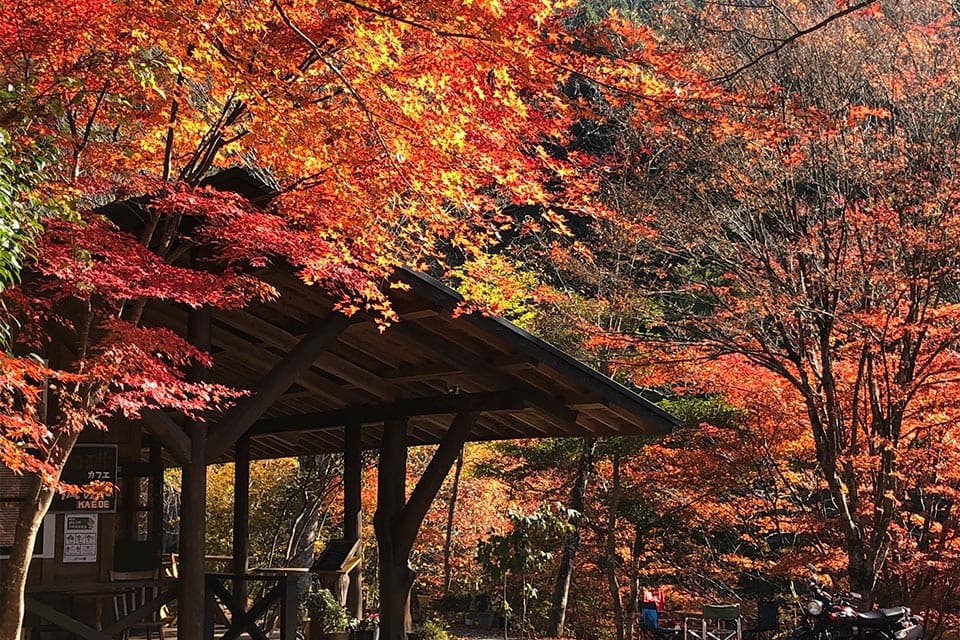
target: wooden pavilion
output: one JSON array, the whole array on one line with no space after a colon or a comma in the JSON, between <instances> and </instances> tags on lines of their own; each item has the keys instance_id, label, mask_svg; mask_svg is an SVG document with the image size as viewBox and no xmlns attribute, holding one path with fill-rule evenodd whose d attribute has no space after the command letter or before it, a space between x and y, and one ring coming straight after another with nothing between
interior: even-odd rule
<instances>
[{"instance_id":1,"label":"wooden pavilion","mask_svg":"<svg viewBox=\"0 0 960 640\"><path fill-rule=\"evenodd\" d=\"M65 568L56 556L41 561L28 610L88 640L106 640L176 598L180 640L212 639L209 610L214 596L226 604L234 619L226 639L246 630L258 637L253 624L259 604L248 605L240 584L247 580L275 579L271 597L296 610L289 577L248 573L249 460L332 452L344 453L344 538L360 538L361 450L379 449L376 530L380 581L381 633L385 640L403 640L413 575L407 561L422 520L465 441L552 437L654 435L667 433L674 423L671 415L565 353L504 320L475 313L454 315L462 297L431 277L405 269L397 274L388 292L400 321L385 331L363 313L349 318L334 311L334 301L318 288L304 285L289 269L273 268L258 274L281 293L277 301L231 311L188 309L173 305L147 306L144 322L173 329L213 355L212 369L194 372L198 378L252 391L223 415L202 424L159 412L145 414L142 423L119 424L107 434L91 434L89 439L117 443L120 459L121 509L102 518L97 565L83 575L76 566ZM182 467L179 576L148 605L101 631L39 601L39 596L65 577L103 582L129 549L144 548L159 560L160 531L159 494L163 467ZM236 483L233 555L230 570L235 592L231 594L217 577L204 574L206 466L227 461L235 462ZM439 445L425 472L410 493L405 488L407 446ZM360 568L352 569L347 607L358 613L361 603ZM284 616L282 636L292 639L296 613ZM64 535L62 522L56 524L58 540Z\"/></svg>"}]
</instances>

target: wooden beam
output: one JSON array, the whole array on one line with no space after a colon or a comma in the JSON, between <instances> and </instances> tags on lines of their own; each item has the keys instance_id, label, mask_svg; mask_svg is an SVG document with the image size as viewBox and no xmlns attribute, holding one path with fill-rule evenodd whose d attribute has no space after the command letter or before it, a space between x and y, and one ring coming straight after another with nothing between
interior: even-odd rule
<instances>
[{"instance_id":1,"label":"wooden beam","mask_svg":"<svg viewBox=\"0 0 960 640\"><path fill-rule=\"evenodd\" d=\"M559 399L528 383L510 374L500 370L474 352L416 323L400 323L390 329L398 332L450 364L463 367L473 374L486 380L490 383L501 388L516 389L522 392L529 402L562 424L575 424L577 416L577 412L569 408Z\"/></svg>"},{"instance_id":2,"label":"wooden beam","mask_svg":"<svg viewBox=\"0 0 960 640\"><path fill-rule=\"evenodd\" d=\"M84 640L112 640L112 637L77 620L57 610L53 607L30 597L24 597L24 603L26 611L51 622L57 626Z\"/></svg>"},{"instance_id":3,"label":"wooden beam","mask_svg":"<svg viewBox=\"0 0 960 640\"><path fill-rule=\"evenodd\" d=\"M328 373L338 377L357 388L362 389L384 400L392 400L402 395L398 388L366 369L330 351L319 355L318 366ZM255 337L266 345L285 351L293 349L297 343L297 338L283 329L245 311L229 311L218 314L218 319L230 326L244 333Z\"/></svg>"},{"instance_id":4,"label":"wooden beam","mask_svg":"<svg viewBox=\"0 0 960 640\"><path fill-rule=\"evenodd\" d=\"M246 377L252 377L258 375L265 375L262 370L269 366L276 366L281 362L282 358L269 351L261 349L249 348L241 352L239 346L224 353L217 361L217 368L229 368L235 373L239 367L247 370ZM333 381L311 370L306 370L290 388L301 388L311 393L313 398L328 403L343 402L345 397L359 397L354 393L336 385ZM282 393L278 401L283 397Z\"/></svg>"},{"instance_id":5,"label":"wooden beam","mask_svg":"<svg viewBox=\"0 0 960 640\"><path fill-rule=\"evenodd\" d=\"M515 390L461 394L445 394L420 398L412 398L376 405L364 405L323 412L265 419L257 422L250 430L251 435L259 435L328 429L348 424L374 423L417 416L453 414L475 411L499 411L524 409L527 405L524 392Z\"/></svg>"},{"instance_id":6,"label":"wooden beam","mask_svg":"<svg viewBox=\"0 0 960 640\"><path fill-rule=\"evenodd\" d=\"M304 337L258 384L255 392L250 396L245 397L229 410L211 431L207 449L207 461L215 460L220 456L262 416L269 408L316 360L320 353L327 349L350 324L350 319L343 314L334 313L323 321L315 330Z\"/></svg>"},{"instance_id":7,"label":"wooden beam","mask_svg":"<svg viewBox=\"0 0 960 640\"><path fill-rule=\"evenodd\" d=\"M381 400L393 400L403 396L402 390L392 383L385 380L365 369L331 352L321 354L318 365L328 374L338 377L355 388L360 389Z\"/></svg>"},{"instance_id":8,"label":"wooden beam","mask_svg":"<svg viewBox=\"0 0 960 640\"><path fill-rule=\"evenodd\" d=\"M413 365L388 369L377 372L379 376L388 381L396 383L409 382L415 382L438 379L445 380L455 376L465 376L470 374L462 367L445 362L420 365ZM493 360L490 364L497 369L507 372L519 369L529 369L536 368L536 363L528 358L507 356Z\"/></svg>"},{"instance_id":9,"label":"wooden beam","mask_svg":"<svg viewBox=\"0 0 960 640\"><path fill-rule=\"evenodd\" d=\"M151 435L174 459L181 466L187 464L190 458L190 440L183 428L171 419L167 414L155 409L146 409L141 412L141 416Z\"/></svg>"},{"instance_id":10,"label":"wooden beam","mask_svg":"<svg viewBox=\"0 0 960 640\"><path fill-rule=\"evenodd\" d=\"M418 481L394 527L394 553L408 558L425 516L464 444L469 437L471 429L480 416L480 412L459 413L445 434L438 448Z\"/></svg>"}]
</instances>

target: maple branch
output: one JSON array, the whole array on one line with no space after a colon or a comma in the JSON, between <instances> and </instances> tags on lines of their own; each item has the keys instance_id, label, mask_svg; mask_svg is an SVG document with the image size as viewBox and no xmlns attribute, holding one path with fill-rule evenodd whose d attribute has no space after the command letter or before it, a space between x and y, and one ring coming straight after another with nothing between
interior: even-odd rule
<instances>
[{"instance_id":1,"label":"maple branch","mask_svg":"<svg viewBox=\"0 0 960 640\"><path fill-rule=\"evenodd\" d=\"M76 138L72 155L73 157L73 164L71 174L74 179L79 178L80 168L80 158L84 149L89 141L94 121L103 101L109 85L107 82L96 95L95 102L81 132L78 130L75 110L70 109L66 113L67 124L72 136ZM76 94L76 98L82 96L84 92L81 91ZM80 101L82 105L82 97Z\"/></svg>"},{"instance_id":2,"label":"maple branch","mask_svg":"<svg viewBox=\"0 0 960 640\"><path fill-rule=\"evenodd\" d=\"M236 87L233 92L224 103L222 110L216 121L212 124L195 150L190 160L180 172L179 179L193 185L201 179L206 171L212 165L217 153L229 142L246 134L242 132L233 138L225 139L222 131L233 124L246 110L245 102L236 98Z\"/></svg>"},{"instance_id":3,"label":"maple branch","mask_svg":"<svg viewBox=\"0 0 960 640\"><path fill-rule=\"evenodd\" d=\"M272 4L276 9L285 25L293 31L295 35L305 42L330 71L337 76L349 94L354 98L366 117L369 125L380 146L386 151L387 160L399 173L403 173L394 161L389 147L377 127L374 113L355 89L340 69L325 56L319 46L304 32L296 25L292 21L278 0L271 0Z\"/></svg>"},{"instance_id":4,"label":"maple branch","mask_svg":"<svg viewBox=\"0 0 960 640\"><path fill-rule=\"evenodd\" d=\"M796 41L807 35L816 31L839 19L876 3L878 0L864 0L828 16L819 22L804 29L798 29L791 35L780 40L779 44L761 54L729 73L711 79L711 82L728 82L743 72L755 66L768 57L774 55Z\"/></svg>"},{"instance_id":5,"label":"maple branch","mask_svg":"<svg viewBox=\"0 0 960 640\"><path fill-rule=\"evenodd\" d=\"M318 179L328 171L325 168L318 171L301 177L282 189L282 192L289 193L294 191L302 187L306 190L323 183Z\"/></svg>"},{"instance_id":6,"label":"maple branch","mask_svg":"<svg viewBox=\"0 0 960 640\"><path fill-rule=\"evenodd\" d=\"M172 100L166 135L162 176L163 181L169 180L172 168L172 158L174 142L174 126L178 118L179 104L176 92ZM177 77L177 92L179 92L183 83L183 74L181 70ZM150 234L152 237L152 230Z\"/></svg>"},{"instance_id":7,"label":"maple branch","mask_svg":"<svg viewBox=\"0 0 960 640\"><path fill-rule=\"evenodd\" d=\"M489 39L478 34L471 34L463 32L448 31L434 28L422 23L362 4L354 0L339 0L362 11L368 12L415 28L427 31L435 35L443 37L478 40L479 41L488 41Z\"/></svg>"},{"instance_id":8,"label":"maple branch","mask_svg":"<svg viewBox=\"0 0 960 640\"><path fill-rule=\"evenodd\" d=\"M78 152L84 148L88 144L96 115L102 104L109 85L110 84L106 82L97 95L94 106L84 127L83 134L78 147Z\"/></svg>"}]
</instances>

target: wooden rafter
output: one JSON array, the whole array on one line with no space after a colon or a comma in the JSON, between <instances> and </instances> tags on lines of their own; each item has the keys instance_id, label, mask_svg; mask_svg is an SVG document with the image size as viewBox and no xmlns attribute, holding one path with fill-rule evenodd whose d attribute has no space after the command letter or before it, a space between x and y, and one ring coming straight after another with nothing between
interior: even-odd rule
<instances>
[{"instance_id":1,"label":"wooden rafter","mask_svg":"<svg viewBox=\"0 0 960 640\"><path fill-rule=\"evenodd\" d=\"M509 373L502 371L472 351L432 331L417 323L399 323L395 329L409 339L448 363L461 366L472 374L502 389L512 389L520 391L529 402L561 424L575 424L577 417L577 412L569 408L560 400Z\"/></svg>"},{"instance_id":2,"label":"wooden rafter","mask_svg":"<svg viewBox=\"0 0 960 640\"><path fill-rule=\"evenodd\" d=\"M167 415L159 410L148 409L141 412L142 417L154 439L171 455L178 464L182 465L187 464L190 458L190 440L183 428Z\"/></svg>"},{"instance_id":3,"label":"wooden rafter","mask_svg":"<svg viewBox=\"0 0 960 640\"><path fill-rule=\"evenodd\" d=\"M258 384L255 393L244 398L228 411L218 423L211 430L207 445L207 461L213 461L218 458L261 417L282 394L316 361L317 357L331 345L350 323L350 319L340 313L334 313L327 318L313 331L305 336Z\"/></svg>"},{"instance_id":4,"label":"wooden rafter","mask_svg":"<svg viewBox=\"0 0 960 640\"><path fill-rule=\"evenodd\" d=\"M258 421L251 429L251 435L279 434L289 432L312 431L335 428L349 424L368 424L419 416L451 414L473 411L499 411L523 409L527 404L523 391L515 390L459 394L444 394L420 398L406 399L381 404L357 406L317 413L271 418Z\"/></svg>"}]
</instances>

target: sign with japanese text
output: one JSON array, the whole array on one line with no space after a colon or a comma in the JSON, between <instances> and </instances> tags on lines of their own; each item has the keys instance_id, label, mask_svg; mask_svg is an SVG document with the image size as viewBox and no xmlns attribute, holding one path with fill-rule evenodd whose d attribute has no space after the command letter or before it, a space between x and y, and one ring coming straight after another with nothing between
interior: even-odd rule
<instances>
[{"instance_id":1,"label":"sign with japanese text","mask_svg":"<svg viewBox=\"0 0 960 640\"><path fill-rule=\"evenodd\" d=\"M61 478L61 482L82 487L92 482L117 483L117 446L108 444L79 444L74 447L65 465ZM50 508L50 512L116 512L116 489L106 496L93 496L82 493L75 496L59 494L55 496Z\"/></svg>"}]
</instances>

